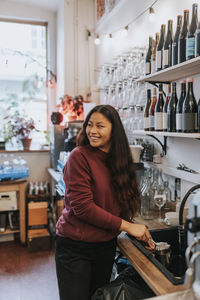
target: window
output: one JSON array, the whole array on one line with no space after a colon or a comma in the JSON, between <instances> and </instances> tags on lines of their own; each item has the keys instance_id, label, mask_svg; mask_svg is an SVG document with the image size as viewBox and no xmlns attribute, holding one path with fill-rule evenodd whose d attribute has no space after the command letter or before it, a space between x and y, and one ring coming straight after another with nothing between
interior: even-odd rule
<instances>
[{"instance_id":1,"label":"window","mask_svg":"<svg viewBox=\"0 0 200 300\"><path fill-rule=\"evenodd\" d=\"M1 105L0 116L1 120L4 120L7 115L11 116L15 111L19 111L19 113L33 118L39 132L35 132L32 136L32 145L44 144L46 143L44 130L45 132L47 129L47 98L46 87L47 65L46 66L47 58L46 24L25 24L21 23L0 21L0 31L1 33L0 44L0 107ZM0 130L2 130L3 122L0 122Z\"/></svg>"}]
</instances>

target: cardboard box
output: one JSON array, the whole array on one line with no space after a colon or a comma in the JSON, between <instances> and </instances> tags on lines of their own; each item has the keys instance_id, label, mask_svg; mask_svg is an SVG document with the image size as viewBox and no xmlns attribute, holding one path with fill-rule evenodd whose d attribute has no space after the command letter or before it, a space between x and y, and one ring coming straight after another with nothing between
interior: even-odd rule
<instances>
[{"instance_id":1,"label":"cardboard box","mask_svg":"<svg viewBox=\"0 0 200 300\"><path fill-rule=\"evenodd\" d=\"M32 202L28 203L28 226L41 225L46 225L48 221L47 218L47 211L48 203L46 202Z\"/></svg>"},{"instance_id":2,"label":"cardboard box","mask_svg":"<svg viewBox=\"0 0 200 300\"><path fill-rule=\"evenodd\" d=\"M30 252L43 251L47 251L51 249L51 238L49 233L47 229L31 229L33 230L28 230L28 248Z\"/></svg>"}]
</instances>

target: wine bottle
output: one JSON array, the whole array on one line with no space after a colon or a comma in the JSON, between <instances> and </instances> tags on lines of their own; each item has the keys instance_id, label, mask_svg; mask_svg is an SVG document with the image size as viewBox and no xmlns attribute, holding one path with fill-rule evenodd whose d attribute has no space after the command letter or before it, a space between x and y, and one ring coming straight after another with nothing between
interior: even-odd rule
<instances>
[{"instance_id":1,"label":"wine bottle","mask_svg":"<svg viewBox=\"0 0 200 300\"><path fill-rule=\"evenodd\" d=\"M198 11L197 13L198 8L198 4L196 3L195 2L192 6L193 11L192 16L192 18L188 33L187 32L186 47L186 60L187 60L191 59L195 57L195 34L198 23Z\"/></svg>"},{"instance_id":2,"label":"wine bottle","mask_svg":"<svg viewBox=\"0 0 200 300\"><path fill-rule=\"evenodd\" d=\"M147 89L147 97L144 113L144 129L145 131L149 131L149 111L151 103L151 89Z\"/></svg>"},{"instance_id":3,"label":"wine bottle","mask_svg":"<svg viewBox=\"0 0 200 300\"><path fill-rule=\"evenodd\" d=\"M157 89L155 88L153 88L153 97L149 111L149 131L154 131L155 129L155 122L154 118L155 108L157 100Z\"/></svg>"},{"instance_id":4,"label":"wine bottle","mask_svg":"<svg viewBox=\"0 0 200 300\"><path fill-rule=\"evenodd\" d=\"M171 84L168 84L168 90L165 102L163 109L163 131L167 131L168 113L167 112L168 108L168 104L171 97Z\"/></svg>"},{"instance_id":5,"label":"wine bottle","mask_svg":"<svg viewBox=\"0 0 200 300\"><path fill-rule=\"evenodd\" d=\"M188 88L187 93L185 99L183 103L183 132L187 132L189 133L196 132L197 130L197 105L196 100L194 96L193 89L193 80L194 79L190 78L188 80Z\"/></svg>"},{"instance_id":6,"label":"wine bottle","mask_svg":"<svg viewBox=\"0 0 200 300\"><path fill-rule=\"evenodd\" d=\"M186 61L186 39L188 31L189 23L189 10L184 10L184 19L183 26L181 32L179 36L178 43L178 63L182 63L182 62Z\"/></svg>"},{"instance_id":7,"label":"wine bottle","mask_svg":"<svg viewBox=\"0 0 200 300\"><path fill-rule=\"evenodd\" d=\"M146 55L145 68L145 74L147 75L151 74L151 57L152 53L153 41L153 37L151 36L149 36L149 47Z\"/></svg>"},{"instance_id":8,"label":"wine bottle","mask_svg":"<svg viewBox=\"0 0 200 300\"><path fill-rule=\"evenodd\" d=\"M176 33L175 33L172 45L172 64L173 66L177 64L178 62L178 41L181 29L182 23L182 15L178 15L177 18L177 24Z\"/></svg>"},{"instance_id":9,"label":"wine bottle","mask_svg":"<svg viewBox=\"0 0 200 300\"><path fill-rule=\"evenodd\" d=\"M161 84L159 84L159 93L157 102L155 108L155 131L162 131L163 129L162 125L163 123L162 118L163 120L162 114L163 116L163 108L164 104L163 93L163 85Z\"/></svg>"},{"instance_id":10,"label":"wine bottle","mask_svg":"<svg viewBox=\"0 0 200 300\"><path fill-rule=\"evenodd\" d=\"M151 61L151 73L155 73L156 71L156 50L158 45L159 39L159 35L158 31L155 35L155 40L152 52Z\"/></svg>"},{"instance_id":11,"label":"wine bottle","mask_svg":"<svg viewBox=\"0 0 200 300\"><path fill-rule=\"evenodd\" d=\"M176 132L176 108L178 100L177 98L176 89L176 82L173 82L172 85L172 92L170 100L168 106L168 132Z\"/></svg>"},{"instance_id":12,"label":"wine bottle","mask_svg":"<svg viewBox=\"0 0 200 300\"><path fill-rule=\"evenodd\" d=\"M200 100L199 98L198 107L198 111L197 116L198 114L198 119L197 124L198 122L197 126L198 124L198 131L200 134Z\"/></svg>"},{"instance_id":13,"label":"wine bottle","mask_svg":"<svg viewBox=\"0 0 200 300\"><path fill-rule=\"evenodd\" d=\"M163 53L163 49L165 37L165 30L166 26L167 25L163 24L162 23L160 33L160 37L158 45L156 51L156 71L158 71L162 70Z\"/></svg>"},{"instance_id":14,"label":"wine bottle","mask_svg":"<svg viewBox=\"0 0 200 300\"><path fill-rule=\"evenodd\" d=\"M183 103L185 98L186 92L186 81L184 80L182 81L181 82L181 94L177 104L176 111L176 132L182 132L183 130L182 118L183 114L182 116Z\"/></svg>"},{"instance_id":15,"label":"wine bottle","mask_svg":"<svg viewBox=\"0 0 200 300\"><path fill-rule=\"evenodd\" d=\"M172 33L173 29L172 27L173 25L173 20L168 20L168 28L166 38L164 42L163 53L163 68L167 68L172 65L172 50L173 32Z\"/></svg>"},{"instance_id":16,"label":"wine bottle","mask_svg":"<svg viewBox=\"0 0 200 300\"><path fill-rule=\"evenodd\" d=\"M200 21L199 21L195 34L195 57L200 56Z\"/></svg>"}]
</instances>

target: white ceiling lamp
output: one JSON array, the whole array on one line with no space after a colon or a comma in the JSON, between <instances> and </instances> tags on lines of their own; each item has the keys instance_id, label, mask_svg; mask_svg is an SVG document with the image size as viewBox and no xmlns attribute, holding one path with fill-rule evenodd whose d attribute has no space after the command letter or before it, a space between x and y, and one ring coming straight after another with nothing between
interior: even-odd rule
<instances>
[{"instance_id":1,"label":"white ceiling lamp","mask_svg":"<svg viewBox=\"0 0 200 300\"><path fill-rule=\"evenodd\" d=\"M155 12L153 7L150 7L149 10L149 21L153 23L155 20Z\"/></svg>"},{"instance_id":2,"label":"white ceiling lamp","mask_svg":"<svg viewBox=\"0 0 200 300\"><path fill-rule=\"evenodd\" d=\"M123 37L129 36L128 35L128 26L129 25L125 26L122 32Z\"/></svg>"},{"instance_id":3,"label":"white ceiling lamp","mask_svg":"<svg viewBox=\"0 0 200 300\"><path fill-rule=\"evenodd\" d=\"M100 43L100 39L98 34L97 34L95 39L94 40L95 45L99 45Z\"/></svg>"}]
</instances>

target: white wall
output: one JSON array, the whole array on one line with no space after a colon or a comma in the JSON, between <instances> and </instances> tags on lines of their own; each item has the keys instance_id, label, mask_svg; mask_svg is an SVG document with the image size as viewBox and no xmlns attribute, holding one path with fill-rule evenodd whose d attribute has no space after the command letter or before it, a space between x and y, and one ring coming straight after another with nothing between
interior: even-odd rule
<instances>
[{"instance_id":1,"label":"white wall","mask_svg":"<svg viewBox=\"0 0 200 300\"><path fill-rule=\"evenodd\" d=\"M57 63L58 85L58 97L63 96L65 93L72 96L82 94L85 98L88 88L94 84L93 68L94 70L94 44L87 40L86 29L93 29L94 23L94 17L93 0L70 0L68 1L60 0L57 17Z\"/></svg>"},{"instance_id":2,"label":"white wall","mask_svg":"<svg viewBox=\"0 0 200 300\"><path fill-rule=\"evenodd\" d=\"M150 23L148 16L148 11L140 17L133 23L129 27L128 36L123 38L117 38L117 33L113 33L113 39L108 39L106 35L113 32L118 29L123 27L132 22L132 20L153 3L155 1L134 0L136 1L121 0L118 11L116 8L116 15L112 15L105 23L100 21L97 25L96 30L100 35L101 40L101 44L96 47L96 63L95 68L99 67L104 63L115 62L114 58L118 55L121 54L134 46L148 46L148 39L149 35L155 36L155 32L160 32L160 27L162 23L167 24L168 19L173 19L174 33L176 29L177 14L183 14L184 9L190 9L190 21L191 17L192 5L195 1L187 0L160 0L153 6L156 13L156 18L154 23ZM163 159L164 164L175 167L180 163L184 163L189 167L199 172L200 172L200 161L199 157L200 149L200 141L191 139L171 138L168 137L167 143L168 143L167 155ZM194 91L197 102L200 97L200 88L199 83L200 75L194 77ZM182 194L184 194L193 183L188 182L182 182ZM177 94L180 95L180 82L178 82L178 89ZM157 151L160 152L160 146L157 146ZM200 17L200 4L199 6L199 19Z\"/></svg>"}]
</instances>

